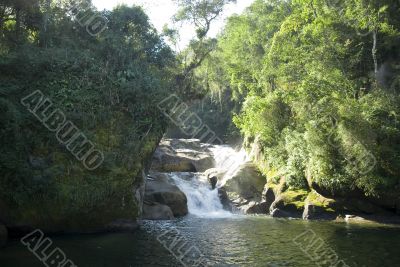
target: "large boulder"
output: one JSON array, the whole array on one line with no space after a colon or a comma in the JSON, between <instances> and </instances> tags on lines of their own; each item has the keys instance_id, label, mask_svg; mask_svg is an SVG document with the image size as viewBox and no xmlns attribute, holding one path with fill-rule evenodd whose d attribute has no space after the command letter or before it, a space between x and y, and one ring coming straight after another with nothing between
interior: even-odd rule
<instances>
[{"instance_id":1,"label":"large boulder","mask_svg":"<svg viewBox=\"0 0 400 267\"><path fill-rule=\"evenodd\" d=\"M308 192L304 190L292 190L288 189L288 190L279 195L271 205L270 208L270 214L273 216L274 211L277 209L282 212L279 214L286 214L285 218L286 217L301 218L303 213L304 207L304 202L308 194Z\"/></svg>"},{"instance_id":2,"label":"large boulder","mask_svg":"<svg viewBox=\"0 0 400 267\"><path fill-rule=\"evenodd\" d=\"M165 207L159 206L153 207L159 205L164 205L169 207L172 212L173 216L179 217L180 216L184 216L188 214L188 210L187 201L186 195L170 180L167 174L161 173L151 173L148 178L146 183L145 190L145 195L144 200L146 204L143 208L143 214L154 214L158 210L164 214L167 214Z\"/></svg>"},{"instance_id":3,"label":"large boulder","mask_svg":"<svg viewBox=\"0 0 400 267\"><path fill-rule=\"evenodd\" d=\"M280 195L280 191L276 189L279 187L276 185L272 185L271 183L267 183L264 188L263 192L262 193L262 199L260 204L258 206L261 208L255 207L255 210L258 211L253 213L260 214L268 214L271 206L279 195Z\"/></svg>"},{"instance_id":4,"label":"large boulder","mask_svg":"<svg viewBox=\"0 0 400 267\"><path fill-rule=\"evenodd\" d=\"M169 206L157 203L144 203L143 206L143 212L142 219L147 220L170 220L174 219L174 216L172 211L170 207Z\"/></svg>"},{"instance_id":5,"label":"large boulder","mask_svg":"<svg viewBox=\"0 0 400 267\"><path fill-rule=\"evenodd\" d=\"M214 167L215 161L211 152L206 144L201 144L199 140L193 139L163 139L156 151L153 157L152 168L153 171L162 172L203 172Z\"/></svg>"},{"instance_id":6,"label":"large boulder","mask_svg":"<svg viewBox=\"0 0 400 267\"><path fill-rule=\"evenodd\" d=\"M273 204L276 198L276 193L275 193L273 188L268 185L270 184L266 184L262 193L262 197L261 202L250 202L246 211L247 214L269 214L271 205Z\"/></svg>"},{"instance_id":7,"label":"large boulder","mask_svg":"<svg viewBox=\"0 0 400 267\"><path fill-rule=\"evenodd\" d=\"M262 202L262 194L266 180L258 170L256 166L250 163L247 163L241 166L233 177L227 181L223 187L229 199L233 206L245 213L254 213L259 209L255 207Z\"/></svg>"},{"instance_id":8,"label":"large boulder","mask_svg":"<svg viewBox=\"0 0 400 267\"><path fill-rule=\"evenodd\" d=\"M305 220L334 220L338 216L337 209L337 204L335 200L323 197L315 191L311 191L308 195L305 201L304 209L302 217Z\"/></svg>"}]
</instances>

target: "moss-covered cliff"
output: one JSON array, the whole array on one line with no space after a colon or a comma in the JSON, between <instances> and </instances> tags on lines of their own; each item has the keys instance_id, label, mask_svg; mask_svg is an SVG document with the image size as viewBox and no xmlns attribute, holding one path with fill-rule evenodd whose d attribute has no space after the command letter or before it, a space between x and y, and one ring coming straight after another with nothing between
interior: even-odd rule
<instances>
[{"instance_id":1,"label":"moss-covered cliff","mask_svg":"<svg viewBox=\"0 0 400 267\"><path fill-rule=\"evenodd\" d=\"M158 35L141 8L121 6L110 12L96 13L108 20L107 29L95 36L89 34L85 28L65 14L61 7L52 5L46 40L39 39L45 33L24 21L21 27L21 35L18 43L6 43L7 33L2 31L0 51L0 138L2 142L0 158L0 223L18 231L31 228L38 228L50 232L90 232L113 228L124 222L134 222L140 213L143 174L160 139L166 129L167 122L156 105L173 91L175 58L172 52ZM95 153L87 157L91 145ZM28 13L29 9L20 11Z\"/></svg>"}]
</instances>

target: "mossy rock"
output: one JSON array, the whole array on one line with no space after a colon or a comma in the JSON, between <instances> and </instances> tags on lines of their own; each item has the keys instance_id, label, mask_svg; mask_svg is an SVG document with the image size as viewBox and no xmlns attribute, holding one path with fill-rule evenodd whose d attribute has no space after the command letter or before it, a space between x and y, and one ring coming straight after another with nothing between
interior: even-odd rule
<instances>
[{"instance_id":1,"label":"mossy rock","mask_svg":"<svg viewBox=\"0 0 400 267\"><path fill-rule=\"evenodd\" d=\"M270 210L271 216L277 213L276 211L278 210L280 215L277 217L288 217L301 218L304 208L304 201L309 193L305 190L299 190L289 189L284 192L279 196L276 199L272 205L271 204Z\"/></svg>"},{"instance_id":2,"label":"mossy rock","mask_svg":"<svg viewBox=\"0 0 400 267\"><path fill-rule=\"evenodd\" d=\"M283 176L277 179L268 179L268 181L266 185L264 186L267 188L271 188L273 191L276 197L280 196L281 194L289 189L286 183L286 178Z\"/></svg>"},{"instance_id":3,"label":"mossy rock","mask_svg":"<svg viewBox=\"0 0 400 267\"><path fill-rule=\"evenodd\" d=\"M135 153L128 153L124 149L124 140L121 135L114 134L109 146L104 146L103 141L99 136L103 132L100 128L93 139L105 155L105 161L99 168L93 171L86 170L64 147L48 145L46 149L42 146L31 152L35 159L42 158L47 154L52 164L48 167L44 166L40 169L34 170L32 178L26 179L26 190L22 193L4 196L5 190L0 200L4 209L1 218L12 233L21 234L32 229L38 228L49 233L67 232L76 233L91 233L107 231L111 227L113 231L121 225L125 228L129 224L134 225L140 214L142 202L136 198L136 191L142 186L144 181L142 173L151 157L162 136L148 136L139 147L138 157Z\"/></svg>"},{"instance_id":4,"label":"mossy rock","mask_svg":"<svg viewBox=\"0 0 400 267\"><path fill-rule=\"evenodd\" d=\"M310 193L305 190L299 189L296 190L292 189L288 189L288 190L282 193L281 196L281 197L286 205L292 204L295 205L298 210L300 210L304 209L304 202L309 194Z\"/></svg>"},{"instance_id":5,"label":"mossy rock","mask_svg":"<svg viewBox=\"0 0 400 267\"><path fill-rule=\"evenodd\" d=\"M305 201L305 205L303 214L302 218L306 220L311 219L317 219L332 220L336 218L338 214L337 215L336 208L337 204L335 200L323 197L315 191L313 189L308 195Z\"/></svg>"},{"instance_id":6,"label":"mossy rock","mask_svg":"<svg viewBox=\"0 0 400 267\"><path fill-rule=\"evenodd\" d=\"M333 211L332 207L333 208L336 202L334 199L332 199L324 197L313 190L308 195L306 201L307 202L311 204L329 209L330 209Z\"/></svg>"}]
</instances>

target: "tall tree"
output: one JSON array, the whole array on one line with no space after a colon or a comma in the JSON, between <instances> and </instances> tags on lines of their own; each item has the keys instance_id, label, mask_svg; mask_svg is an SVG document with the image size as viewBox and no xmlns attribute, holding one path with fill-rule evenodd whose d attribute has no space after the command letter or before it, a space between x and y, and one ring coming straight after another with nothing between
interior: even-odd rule
<instances>
[{"instance_id":1,"label":"tall tree","mask_svg":"<svg viewBox=\"0 0 400 267\"><path fill-rule=\"evenodd\" d=\"M193 79L193 71L198 68L216 47L216 40L207 37L213 22L221 16L225 6L230 3L236 3L236 0L175 0L179 7L178 13L174 16L175 23L189 23L194 26L197 34L195 38L190 43L189 47L185 52L184 50L182 60L184 63L182 73L178 75L177 80L181 87L184 95L195 97L195 95L199 93L195 89L191 88L191 83Z\"/></svg>"}]
</instances>

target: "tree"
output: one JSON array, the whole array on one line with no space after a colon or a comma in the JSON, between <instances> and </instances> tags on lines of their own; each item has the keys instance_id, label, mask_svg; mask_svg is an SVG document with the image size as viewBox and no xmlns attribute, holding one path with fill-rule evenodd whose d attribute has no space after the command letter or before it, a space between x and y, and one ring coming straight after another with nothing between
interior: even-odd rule
<instances>
[{"instance_id":1,"label":"tree","mask_svg":"<svg viewBox=\"0 0 400 267\"><path fill-rule=\"evenodd\" d=\"M236 0L174 0L180 8L174 18L175 22L189 22L196 27L197 38L200 40L206 37L211 27L211 23L219 17L223 11L226 4L232 3L236 3Z\"/></svg>"},{"instance_id":2,"label":"tree","mask_svg":"<svg viewBox=\"0 0 400 267\"><path fill-rule=\"evenodd\" d=\"M222 36L218 40L218 49L212 55L211 61L222 62L220 69L209 68L226 77L218 88L233 91L234 100L242 109L233 120L246 140L257 140L263 151L263 161L268 168L266 174L270 180L284 174L288 179L289 186L307 188L306 178L310 179L321 187L334 192L358 190L377 197L398 197L400 165L395 159L399 158L400 125L396 122L400 111L399 82L400 66L400 24L398 15L399 3L391 1L332 1L311 1L295 0L291 1L257 0L244 14L230 18ZM377 74L385 77L386 83L377 83ZM230 86L222 85L228 79Z\"/></svg>"},{"instance_id":3,"label":"tree","mask_svg":"<svg viewBox=\"0 0 400 267\"><path fill-rule=\"evenodd\" d=\"M235 3L237 0L175 0L179 7L178 13L174 17L175 22L189 22L195 27L197 35L195 39L191 40L189 47L183 53L181 56L183 63L183 68L182 73L177 76L178 83L182 89L182 94L190 98L196 98L202 95L202 92L199 92L192 88L191 83L193 80L193 71L198 68L216 47L216 40L207 38L212 22L216 20L222 13L225 6L230 3Z\"/></svg>"}]
</instances>

